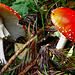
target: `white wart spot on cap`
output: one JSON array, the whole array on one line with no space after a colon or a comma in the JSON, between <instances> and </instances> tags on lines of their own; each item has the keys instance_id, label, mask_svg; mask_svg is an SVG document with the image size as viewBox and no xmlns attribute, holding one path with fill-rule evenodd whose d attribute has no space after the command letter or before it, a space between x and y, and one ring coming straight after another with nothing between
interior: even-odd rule
<instances>
[{"instance_id":1,"label":"white wart spot on cap","mask_svg":"<svg viewBox=\"0 0 75 75\"><path fill-rule=\"evenodd\" d=\"M67 33L66 29L65 32Z\"/></svg>"},{"instance_id":2,"label":"white wart spot on cap","mask_svg":"<svg viewBox=\"0 0 75 75\"><path fill-rule=\"evenodd\" d=\"M16 14L16 13L17 12L13 13Z\"/></svg>"},{"instance_id":3,"label":"white wart spot on cap","mask_svg":"<svg viewBox=\"0 0 75 75\"><path fill-rule=\"evenodd\" d=\"M21 15L20 16L21 18Z\"/></svg>"},{"instance_id":4,"label":"white wart spot on cap","mask_svg":"<svg viewBox=\"0 0 75 75\"><path fill-rule=\"evenodd\" d=\"M74 39L72 36L71 39Z\"/></svg>"},{"instance_id":5,"label":"white wart spot on cap","mask_svg":"<svg viewBox=\"0 0 75 75\"><path fill-rule=\"evenodd\" d=\"M70 28L69 33L71 30Z\"/></svg>"},{"instance_id":6,"label":"white wart spot on cap","mask_svg":"<svg viewBox=\"0 0 75 75\"><path fill-rule=\"evenodd\" d=\"M62 33L64 32L63 30Z\"/></svg>"},{"instance_id":7,"label":"white wart spot on cap","mask_svg":"<svg viewBox=\"0 0 75 75\"><path fill-rule=\"evenodd\" d=\"M71 36L71 34L68 35Z\"/></svg>"},{"instance_id":8,"label":"white wart spot on cap","mask_svg":"<svg viewBox=\"0 0 75 75\"><path fill-rule=\"evenodd\" d=\"M61 28L64 29L64 27Z\"/></svg>"},{"instance_id":9,"label":"white wart spot on cap","mask_svg":"<svg viewBox=\"0 0 75 75\"><path fill-rule=\"evenodd\" d=\"M61 28L60 26L59 29Z\"/></svg>"},{"instance_id":10,"label":"white wart spot on cap","mask_svg":"<svg viewBox=\"0 0 75 75\"><path fill-rule=\"evenodd\" d=\"M10 11L12 11L11 9Z\"/></svg>"},{"instance_id":11,"label":"white wart spot on cap","mask_svg":"<svg viewBox=\"0 0 75 75\"><path fill-rule=\"evenodd\" d=\"M14 11L14 15L15 14L18 12Z\"/></svg>"},{"instance_id":12,"label":"white wart spot on cap","mask_svg":"<svg viewBox=\"0 0 75 75\"><path fill-rule=\"evenodd\" d=\"M71 39L73 37L68 37Z\"/></svg>"}]
</instances>

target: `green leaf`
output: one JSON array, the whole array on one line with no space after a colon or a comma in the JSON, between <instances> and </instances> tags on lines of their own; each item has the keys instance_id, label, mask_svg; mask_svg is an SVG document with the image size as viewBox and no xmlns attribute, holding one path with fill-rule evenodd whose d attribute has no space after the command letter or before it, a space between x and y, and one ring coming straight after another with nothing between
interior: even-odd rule
<instances>
[{"instance_id":1,"label":"green leaf","mask_svg":"<svg viewBox=\"0 0 75 75\"><path fill-rule=\"evenodd\" d=\"M16 3L25 2L25 0L15 0L17 1L13 3Z\"/></svg>"},{"instance_id":2,"label":"green leaf","mask_svg":"<svg viewBox=\"0 0 75 75\"><path fill-rule=\"evenodd\" d=\"M35 4L33 0L15 0L17 1L12 4L14 5L10 7L13 8L16 12L17 10L18 14L21 14L19 15L23 16L27 14L29 10L35 11Z\"/></svg>"}]
</instances>

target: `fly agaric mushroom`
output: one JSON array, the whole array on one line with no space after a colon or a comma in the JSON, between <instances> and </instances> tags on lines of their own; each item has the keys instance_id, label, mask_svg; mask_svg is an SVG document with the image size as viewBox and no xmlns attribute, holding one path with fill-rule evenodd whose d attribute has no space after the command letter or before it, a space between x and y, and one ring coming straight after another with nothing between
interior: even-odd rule
<instances>
[{"instance_id":1,"label":"fly agaric mushroom","mask_svg":"<svg viewBox=\"0 0 75 75\"><path fill-rule=\"evenodd\" d=\"M6 5L5 5L1 3L0 4L0 58L1 62L6 64L6 62L3 49L3 39L8 39L6 40L13 41L14 40L15 41L18 37L23 36L25 36L25 30L21 25L17 25L20 18L21 18L19 14L11 8Z\"/></svg>"},{"instance_id":2,"label":"fly agaric mushroom","mask_svg":"<svg viewBox=\"0 0 75 75\"><path fill-rule=\"evenodd\" d=\"M73 42L75 42L75 11L71 9L62 7L61 7L59 8L58 8L52 11L51 16L52 21L53 23L56 27L62 34L61 33L61 37L56 47L58 49L62 48L63 49L67 40L68 39Z\"/></svg>"}]
</instances>

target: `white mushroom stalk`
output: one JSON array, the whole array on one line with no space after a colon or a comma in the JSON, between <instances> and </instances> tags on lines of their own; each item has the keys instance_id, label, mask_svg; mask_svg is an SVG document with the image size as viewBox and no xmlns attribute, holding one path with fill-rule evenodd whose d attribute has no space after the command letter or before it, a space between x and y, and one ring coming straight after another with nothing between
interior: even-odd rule
<instances>
[{"instance_id":1,"label":"white mushroom stalk","mask_svg":"<svg viewBox=\"0 0 75 75\"><path fill-rule=\"evenodd\" d=\"M56 48L57 50L62 49L64 48L66 43L68 39L61 33L60 32L60 37L58 43L57 42ZM52 60L54 60L55 56L53 54Z\"/></svg>"},{"instance_id":2,"label":"white mushroom stalk","mask_svg":"<svg viewBox=\"0 0 75 75\"><path fill-rule=\"evenodd\" d=\"M17 25L18 22L21 17L18 13L8 6L1 3L0 4L0 59L2 62L3 64L3 60L6 65L6 62L3 49L3 39L5 39L9 42L13 42L17 40L16 39L22 36L22 37L25 36L25 30L26 28L25 27L23 28L24 27L19 24ZM24 30L24 28L25 28L25 29ZM9 35L10 35L10 36L9 37Z\"/></svg>"},{"instance_id":3,"label":"white mushroom stalk","mask_svg":"<svg viewBox=\"0 0 75 75\"><path fill-rule=\"evenodd\" d=\"M6 28L4 26L2 17L0 17L0 63L2 63L6 64L5 56L4 56L3 43L3 39L6 38L8 38L6 37L10 35Z\"/></svg>"},{"instance_id":4,"label":"white mushroom stalk","mask_svg":"<svg viewBox=\"0 0 75 75\"><path fill-rule=\"evenodd\" d=\"M63 49L68 39L62 34L61 35L61 36L56 46L57 49Z\"/></svg>"},{"instance_id":5,"label":"white mushroom stalk","mask_svg":"<svg viewBox=\"0 0 75 75\"><path fill-rule=\"evenodd\" d=\"M51 36L55 36L59 37L59 40L56 46L57 49L63 49L68 39L61 33L58 31L57 31Z\"/></svg>"}]
</instances>

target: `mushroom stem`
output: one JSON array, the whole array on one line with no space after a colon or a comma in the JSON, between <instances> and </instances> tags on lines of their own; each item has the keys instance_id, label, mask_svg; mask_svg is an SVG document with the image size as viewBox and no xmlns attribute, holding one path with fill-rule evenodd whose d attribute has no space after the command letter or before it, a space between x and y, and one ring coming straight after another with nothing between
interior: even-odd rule
<instances>
[{"instance_id":1,"label":"mushroom stem","mask_svg":"<svg viewBox=\"0 0 75 75\"><path fill-rule=\"evenodd\" d=\"M67 39L62 33L61 36L56 46L57 49L63 49L67 41Z\"/></svg>"},{"instance_id":2,"label":"mushroom stem","mask_svg":"<svg viewBox=\"0 0 75 75\"><path fill-rule=\"evenodd\" d=\"M2 17L0 17L0 60L1 62L0 63L2 63L6 64L5 56L4 56L3 43L3 39L8 37L10 34L6 28L4 26Z\"/></svg>"},{"instance_id":3,"label":"mushroom stem","mask_svg":"<svg viewBox=\"0 0 75 75\"><path fill-rule=\"evenodd\" d=\"M60 34L61 36L56 46L57 49L63 49L68 39L61 33ZM55 56L53 54L52 60L54 60Z\"/></svg>"},{"instance_id":4,"label":"mushroom stem","mask_svg":"<svg viewBox=\"0 0 75 75\"><path fill-rule=\"evenodd\" d=\"M3 49L3 39L0 38L0 63L2 63L6 64L6 62Z\"/></svg>"}]
</instances>

